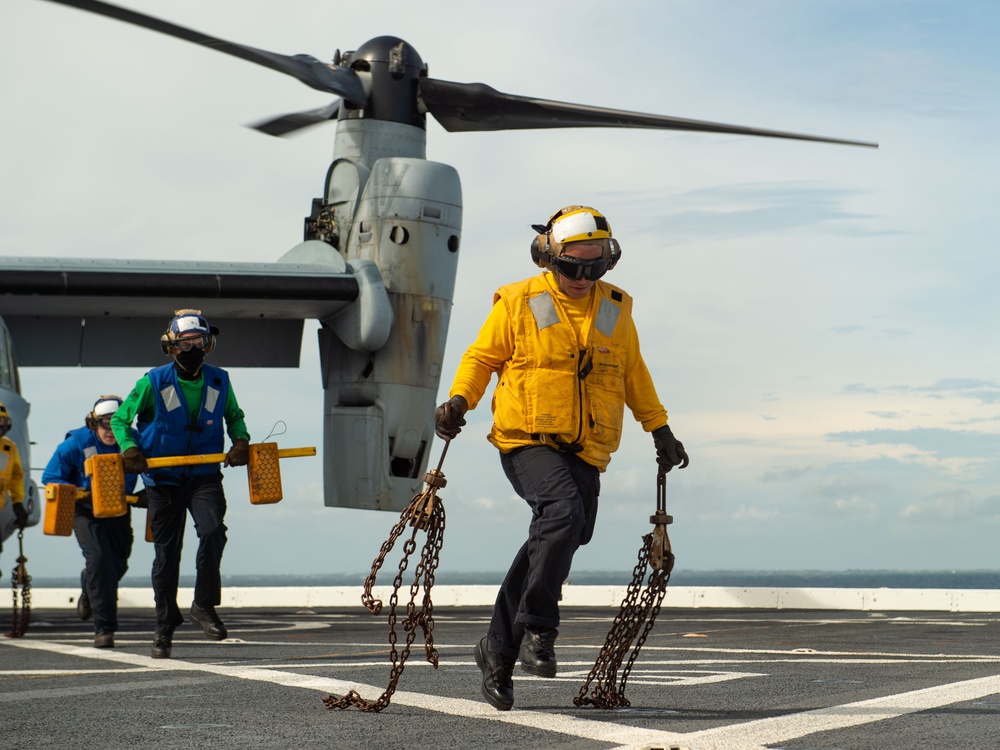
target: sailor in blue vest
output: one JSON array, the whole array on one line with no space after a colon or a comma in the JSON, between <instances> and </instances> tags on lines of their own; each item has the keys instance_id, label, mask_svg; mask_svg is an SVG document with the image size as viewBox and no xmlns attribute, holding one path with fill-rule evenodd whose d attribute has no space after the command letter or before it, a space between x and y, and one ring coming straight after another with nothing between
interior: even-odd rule
<instances>
[{"instance_id":1,"label":"sailor in blue vest","mask_svg":"<svg viewBox=\"0 0 1000 750\"><path fill-rule=\"evenodd\" d=\"M82 590L77 609L82 620L93 616L96 648L114 648L113 634L118 630L117 602L118 584L126 572L133 543L133 533L128 505L125 515L112 518L95 518L91 501L88 495L76 503L73 523L74 533L85 559L85 567L81 575ZM91 480L85 475L84 461L94 455L120 452L119 446L111 429L111 417L123 402L118 395L101 395L85 418L85 426L69 431L50 459L42 475L42 482L74 485L86 491L90 490ZM134 472L125 475L125 493L132 495L138 478Z\"/></svg>"},{"instance_id":2,"label":"sailor in blue vest","mask_svg":"<svg viewBox=\"0 0 1000 750\"><path fill-rule=\"evenodd\" d=\"M221 601L221 559L227 538L224 520L226 505L220 468L218 463L149 469L146 458L222 453L227 433L233 443L225 458L224 466L245 466L249 458L249 435L226 370L206 364L204 358L214 350L219 329L209 325L199 310L178 310L161 339L161 348L174 362L151 370L139 380L111 421L122 448L125 472L141 472L146 489L154 549L152 579L157 621L152 657L171 658L173 632L184 620L177 603L181 551L187 514L192 516L199 541L196 559L196 580L190 618L211 640L224 640L228 631L215 610ZM138 444L128 431L135 419L139 437Z\"/></svg>"}]
</instances>

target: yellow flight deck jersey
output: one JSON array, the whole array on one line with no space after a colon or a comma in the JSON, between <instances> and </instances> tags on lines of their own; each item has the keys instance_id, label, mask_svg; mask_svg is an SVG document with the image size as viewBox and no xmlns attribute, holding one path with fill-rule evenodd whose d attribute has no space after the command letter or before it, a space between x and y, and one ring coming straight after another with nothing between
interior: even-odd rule
<instances>
[{"instance_id":1,"label":"yellow flight deck jersey","mask_svg":"<svg viewBox=\"0 0 1000 750\"><path fill-rule=\"evenodd\" d=\"M582 459L604 471L620 442L624 408L626 404L647 433L667 423L667 417L640 352L638 337L631 315L632 298L619 288L598 279L586 300L573 300L562 293L552 273L545 273L501 288L494 294L494 305L477 338L462 357L449 396L462 395L472 409L479 403L494 372L499 373L492 404L494 424L488 439L503 453L525 445L544 444L578 453Z\"/></svg>"},{"instance_id":2,"label":"yellow flight deck jersey","mask_svg":"<svg viewBox=\"0 0 1000 750\"><path fill-rule=\"evenodd\" d=\"M0 437L0 508L4 507L8 493L12 503L22 503L24 496L24 476L23 469L16 444L9 437Z\"/></svg>"}]
</instances>

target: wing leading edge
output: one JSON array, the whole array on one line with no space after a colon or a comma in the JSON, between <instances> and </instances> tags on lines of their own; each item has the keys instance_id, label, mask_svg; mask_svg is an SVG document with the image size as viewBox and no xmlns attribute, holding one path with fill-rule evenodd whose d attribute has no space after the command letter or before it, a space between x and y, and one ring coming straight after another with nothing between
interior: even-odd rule
<instances>
[{"instance_id":1,"label":"wing leading edge","mask_svg":"<svg viewBox=\"0 0 1000 750\"><path fill-rule=\"evenodd\" d=\"M359 281L342 260L338 263L224 263L34 258L0 258L0 313L11 333L21 366L145 366L162 355L157 343L174 309L198 307L220 330L220 347L212 359L221 366L272 367L298 367L304 319L330 319L359 296Z\"/></svg>"}]
</instances>

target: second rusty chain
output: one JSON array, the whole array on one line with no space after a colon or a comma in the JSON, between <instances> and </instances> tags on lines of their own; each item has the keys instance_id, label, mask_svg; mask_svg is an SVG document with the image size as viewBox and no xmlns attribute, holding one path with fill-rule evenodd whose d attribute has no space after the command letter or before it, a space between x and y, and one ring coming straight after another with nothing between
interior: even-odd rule
<instances>
[{"instance_id":1,"label":"second rusty chain","mask_svg":"<svg viewBox=\"0 0 1000 750\"><path fill-rule=\"evenodd\" d=\"M426 660L437 669L438 665L438 654L433 641L433 606L431 595L445 532L445 513L442 501L437 496L437 490L446 486L446 478L441 470L451 439L447 439L437 467L424 474L425 489L414 496L401 515L373 563L371 572L365 581L362 604L376 616L382 611L383 603L372 595L376 577L387 556L408 525L412 530L405 543L389 602L390 679L386 690L375 700L366 699L353 689L343 696L328 696L323 699L325 707L343 709L353 706L363 711L378 712L388 706L395 691L419 627L424 635ZM399 605L399 593L410 556L416 551L418 531L426 531L426 538L410 586L410 595L402 625L407 638L401 651L397 649L397 609ZM424 593L418 610L417 600L422 587Z\"/></svg>"}]
</instances>

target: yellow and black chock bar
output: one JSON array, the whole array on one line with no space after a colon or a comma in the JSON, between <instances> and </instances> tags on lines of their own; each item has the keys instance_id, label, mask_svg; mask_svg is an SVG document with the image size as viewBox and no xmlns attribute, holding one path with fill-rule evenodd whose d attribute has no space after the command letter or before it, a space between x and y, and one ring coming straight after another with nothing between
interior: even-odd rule
<instances>
[{"instance_id":1,"label":"yellow and black chock bar","mask_svg":"<svg viewBox=\"0 0 1000 750\"><path fill-rule=\"evenodd\" d=\"M276 503L283 497L279 464L281 458L316 456L317 450L315 446L297 448L279 449L276 443L258 443L249 445L248 477L250 501L254 505ZM94 455L85 461L85 474L91 478L91 493L95 517L115 517L126 513L123 459L120 453ZM224 453L161 457L147 459L147 468L157 468L217 463L222 463L226 457ZM67 486L75 490L72 485L58 485ZM72 502L77 501L74 494Z\"/></svg>"}]
</instances>

